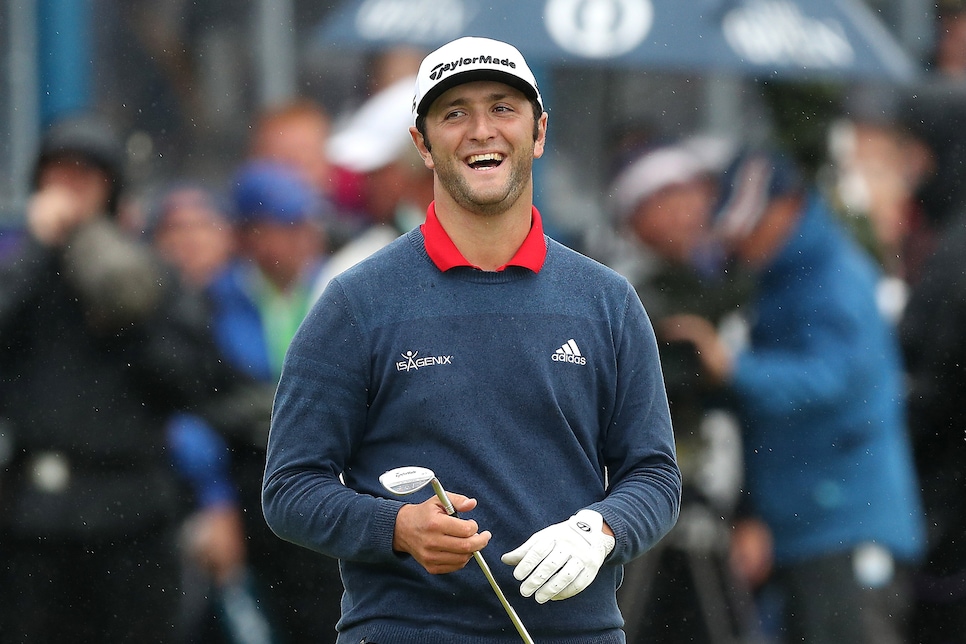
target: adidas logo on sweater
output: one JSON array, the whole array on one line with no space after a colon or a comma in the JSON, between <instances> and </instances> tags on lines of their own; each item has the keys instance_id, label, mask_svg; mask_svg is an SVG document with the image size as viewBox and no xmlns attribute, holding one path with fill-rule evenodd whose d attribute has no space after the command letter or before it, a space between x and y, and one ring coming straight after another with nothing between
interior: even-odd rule
<instances>
[{"instance_id":1,"label":"adidas logo on sweater","mask_svg":"<svg viewBox=\"0 0 966 644\"><path fill-rule=\"evenodd\" d=\"M582 365L586 365L586 358L583 357L574 339L571 339L552 354L551 359L558 362L564 362Z\"/></svg>"}]
</instances>

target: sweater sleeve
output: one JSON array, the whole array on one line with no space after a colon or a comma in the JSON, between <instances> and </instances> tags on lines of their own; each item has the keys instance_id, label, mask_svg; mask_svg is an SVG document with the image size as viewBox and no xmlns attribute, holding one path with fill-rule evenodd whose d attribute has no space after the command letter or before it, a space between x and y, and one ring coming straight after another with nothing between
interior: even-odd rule
<instances>
[{"instance_id":1,"label":"sweater sleeve","mask_svg":"<svg viewBox=\"0 0 966 644\"><path fill-rule=\"evenodd\" d=\"M367 346L337 280L333 281L313 308L294 337L286 355L276 397L268 443L262 497L264 515L271 529L281 538L324 554L342 559L375 562L393 558L392 541L396 515L403 502L358 493L346 487L340 479L356 439L365 429L369 384Z\"/></svg>"},{"instance_id":2,"label":"sweater sleeve","mask_svg":"<svg viewBox=\"0 0 966 644\"><path fill-rule=\"evenodd\" d=\"M617 338L617 371L614 415L605 433L603 451L608 470L608 492L605 499L589 507L600 512L615 534L616 545L608 560L614 563L626 563L650 549L673 527L679 514L682 480L676 457L671 421L654 332L641 303L634 291L629 289L624 323Z\"/></svg>"}]
</instances>

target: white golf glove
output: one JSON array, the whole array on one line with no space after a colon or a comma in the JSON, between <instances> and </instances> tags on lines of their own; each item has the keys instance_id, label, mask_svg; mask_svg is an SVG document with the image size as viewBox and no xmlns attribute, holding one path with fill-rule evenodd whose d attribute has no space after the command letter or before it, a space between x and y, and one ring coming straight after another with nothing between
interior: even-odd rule
<instances>
[{"instance_id":1,"label":"white golf glove","mask_svg":"<svg viewBox=\"0 0 966 644\"><path fill-rule=\"evenodd\" d=\"M584 590L595 578L604 560L614 547L615 539L602 531L603 519L599 512L583 508L566 521L552 525L537 532L518 548L502 555L502 562L509 565L515 565L514 578L522 582L520 592L525 598L534 595L538 603L569 598Z\"/></svg>"}]
</instances>

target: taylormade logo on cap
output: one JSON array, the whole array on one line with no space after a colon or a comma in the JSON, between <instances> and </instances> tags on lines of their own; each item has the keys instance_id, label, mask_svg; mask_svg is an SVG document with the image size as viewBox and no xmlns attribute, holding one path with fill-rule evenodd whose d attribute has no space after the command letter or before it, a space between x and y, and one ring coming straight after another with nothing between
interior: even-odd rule
<instances>
[{"instance_id":1,"label":"taylormade logo on cap","mask_svg":"<svg viewBox=\"0 0 966 644\"><path fill-rule=\"evenodd\" d=\"M465 37L453 41L430 53L422 62L416 79L413 106L413 116L425 115L433 101L448 89L460 84L477 80L492 80L506 83L520 90L531 100L536 100L542 109L542 101L533 75L522 55L515 47L503 42L485 38Z\"/></svg>"},{"instance_id":2,"label":"taylormade logo on cap","mask_svg":"<svg viewBox=\"0 0 966 644\"><path fill-rule=\"evenodd\" d=\"M478 63L481 65L500 65L514 69L516 68L516 63L506 58L498 59L491 56L481 56L472 58L463 58L453 62L441 63L435 66L430 72L429 76L431 80L437 81L443 78L446 72L452 71L463 65L474 65Z\"/></svg>"}]
</instances>

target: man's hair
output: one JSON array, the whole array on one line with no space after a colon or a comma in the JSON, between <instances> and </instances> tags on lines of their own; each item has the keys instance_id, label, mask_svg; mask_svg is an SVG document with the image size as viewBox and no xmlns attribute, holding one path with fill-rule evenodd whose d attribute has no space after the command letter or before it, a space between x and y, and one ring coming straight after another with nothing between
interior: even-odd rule
<instances>
[{"instance_id":1,"label":"man's hair","mask_svg":"<svg viewBox=\"0 0 966 644\"><path fill-rule=\"evenodd\" d=\"M529 102L532 108L534 116L533 136L535 141L539 134L538 124L543 112L541 104L532 98ZM427 135L426 128L426 119L425 115L417 115L415 123L415 127L422 136L427 150L431 152L431 144Z\"/></svg>"}]
</instances>

